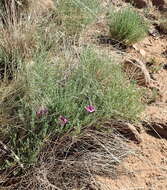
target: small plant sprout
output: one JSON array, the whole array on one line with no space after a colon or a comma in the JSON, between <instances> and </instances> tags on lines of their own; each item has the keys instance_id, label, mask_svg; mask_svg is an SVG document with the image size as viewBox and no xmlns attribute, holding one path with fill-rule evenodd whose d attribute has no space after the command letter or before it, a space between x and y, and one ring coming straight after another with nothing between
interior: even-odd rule
<instances>
[{"instance_id":1,"label":"small plant sprout","mask_svg":"<svg viewBox=\"0 0 167 190\"><path fill-rule=\"evenodd\" d=\"M90 113L95 112L95 107L91 105L89 105L85 107L86 111Z\"/></svg>"}]
</instances>

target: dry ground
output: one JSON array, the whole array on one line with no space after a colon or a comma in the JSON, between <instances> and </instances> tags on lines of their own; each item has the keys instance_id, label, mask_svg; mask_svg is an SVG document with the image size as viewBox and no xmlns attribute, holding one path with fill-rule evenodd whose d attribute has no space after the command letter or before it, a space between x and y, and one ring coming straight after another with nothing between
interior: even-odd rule
<instances>
[{"instance_id":1,"label":"dry ground","mask_svg":"<svg viewBox=\"0 0 167 190\"><path fill-rule=\"evenodd\" d=\"M155 28L155 35L150 35L142 41L129 48L126 50L120 50L119 44L113 45L111 39L110 41L107 35L108 33L103 15L98 21L98 22L91 25L81 37L81 44L89 43L92 44L92 43L104 53L110 56L117 55L120 59L125 60L129 58L137 59L141 60L145 64L152 62L153 66L156 71L152 72L151 77L155 83L155 87L157 90L157 95L153 102L146 106L145 112L143 114L141 120L149 124L149 130L143 127L140 136L142 140L141 144L130 143L130 148L135 149L137 154L132 155L126 158L123 162L118 168L118 176L113 179L106 177L96 176L97 183L100 184L100 189L104 190L166 190L167 188L167 117L167 70L162 67L167 63L167 58L166 54L167 50L167 36L159 33ZM99 44L99 35L102 40ZM147 68L151 71L151 67ZM158 127L156 125L157 123Z\"/></svg>"},{"instance_id":2,"label":"dry ground","mask_svg":"<svg viewBox=\"0 0 167 190\"><path fill-rule=\"evenodd\" d=\"M97 180L100 185L101 183L101 190L166 190L167 188L167 143L165 139L159 138L152 136L151 135L144 132L141 136L142 139L142 143L138 145L132 144L131 146L136 149L137 153L137 154L129 156L129 157L124 160L122 164L118 167L118 176L114 179L97 176Z\"/></svg>"}]
</instances>

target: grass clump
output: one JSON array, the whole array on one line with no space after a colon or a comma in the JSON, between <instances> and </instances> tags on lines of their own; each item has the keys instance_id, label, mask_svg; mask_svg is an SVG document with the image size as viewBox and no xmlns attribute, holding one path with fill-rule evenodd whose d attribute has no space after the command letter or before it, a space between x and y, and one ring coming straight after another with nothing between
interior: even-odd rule
<instances>
[{"instance_id":1,"label":"grass clump","mask_svg":"<svg viewBox=\"0 0 167 190\"><path fill-rule=\"evenodd\" d=\"M125 8L109 13L108 21L110 32L110 34L112 38L121 42L127 45L130 45L137 42L142 39L147 35L148 29L148 25L146 21L143 20L145 19L141 16L135 11L130 8Z\"/></svg>"},{"instance_id":2,"label":"grass clump","mask_svg":"<svg viewBox=\"0 0 167 190\"><path fill-rule=\"evenodd\" d=\"M85 0L61 0L63 1L59 1L56 5L56 9L58 13L58 18L60 19L61 23L61 27L60 27L65 34L69 36L79 35L79 34L86 25L93 21L96 17L100 10L100 4L99 0L91 0L93 1Z\"/></svg>"},{"instance_id":3,"label":"grass clump","mask_svg":"<svg viewBox=\"0 0 167 190\"><path fill-rule=\"evenodd\" d=\"M110 60L99 57L91 48L86 48L78 58L78 62L74 64L73 60L70 64L68 58L60 59L55 63L46 64L48 61L43 58L38 56L34 64L28 73L29 92L29 96L31 100L31 105L34 106L33 110L40 105L43 104L55 112L59 115L63 115L68 117L70 121L70 127L80 125L85 125L89 123L88 118L90 117L85 110L85 106L92 105L97 108L94 115L98 114L97 118L101 116L101 117L108 114L111 117L116 115L131 120L135 120L140 109L140 94L133 84L128 84L125 74L122 71L121 66L115 64ZM139 106L135 106L137 102Z\"/></svg>"},{"instance_id":4,"label":"grass clump","mask_svg":"<svg viewBox=\"0 0 167 190\"><path fill-rule=\"evenodd\" d=\"M95 4L98 5L98 0L88 1L68 1L64 0L57 2L56 10L59 15L50 15L56 17L49 20L50 16L40 20L33 18L28 19L9 20L8 25L3 27L0 33L0 70L1 74L0 89L0 124L0 144L7 148L7 153L0 155L0 161L1 169L8 167L14 167L18 165L23 168L31 165L37 162L40 152L47 142L65 134L71 135L75 135L82 132L83 127L90 126L103 119L118 118L136 121L142 108L141 97L140 93L134 85L129 83L120 65L114 63L114 61L100 56L91 48L83 48L79 55L77 52L69 51L67 45L64 50L60 41L59 34L64 34L69 38L74 35L78 35L84 26L94 19L99 10ZM55 26L58 26L57 19L61 20L58 30Z\"/></svg>"},{"instance_id":5,"label":"grass clump","mask_svg":"<svg viewBox=\"0 0 167 190\"><path fill-rule=\"evenodd\" d=\"M69 57L63 56L56 61L50 60L45 52L45 51L34 56L33 63L25 68L23 85L21 89L23 93L18 93L14 101L17 106L13 108L13 113L11 110L11 117L15 118L12 124L8 124L8 145L18 157L18 159L13 158L13 164L20 163L26 166L36 162L39 154L42 148L47 141L53 137L64 134L68 131L72 131L72 133L76 134L81 132L83 127L94 124L100 119L120 118L128 120L136 120L142 108L140 92L136 89L135 85L129 84L122 70L121 66L115 64L111 60L99 57L91 48L87 48L82 51L75 64L75 59L70 62ZM10 163L12 163L12 159L10 157ZM9 164L9 160L5 163Z\"/></svg>"}]
</instances>

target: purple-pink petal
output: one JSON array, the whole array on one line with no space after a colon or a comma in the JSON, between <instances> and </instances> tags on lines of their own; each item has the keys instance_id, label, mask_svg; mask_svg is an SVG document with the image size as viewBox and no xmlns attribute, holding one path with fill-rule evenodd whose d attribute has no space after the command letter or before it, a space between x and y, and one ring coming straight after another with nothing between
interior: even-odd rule
<instances>
[{"instance_id":1,"label":"purple-pink petal","mask_svg":"<svg viewBox=\"0 0 167 190\"><path fill-rule=\"evenodd\" d=\"M40 117L48 114L48 108L41 106L36 113L37 116Z\"/></svg>"},{"instance_id":2,"label":"purple-pink petal","mask_svg":"<svg viewBox=\"0 0 167 190\"><path fill-rule=\"evenodd\" d=\"M68 123L68 119L63 116L60 116L59 118L60 124L64 126L64 125Z\"/></svg>"},{"instance_id":3,"label":"purple-pink petal","mask_svg":"<svg viewBox=\"0 0 167 190\"><path fill-rule=\"evenodd\" d=\"M91 105L89 105L85 107L86 110L91 113L94 112L95 112L95 107Z\"/></svg>"}]
</instances>

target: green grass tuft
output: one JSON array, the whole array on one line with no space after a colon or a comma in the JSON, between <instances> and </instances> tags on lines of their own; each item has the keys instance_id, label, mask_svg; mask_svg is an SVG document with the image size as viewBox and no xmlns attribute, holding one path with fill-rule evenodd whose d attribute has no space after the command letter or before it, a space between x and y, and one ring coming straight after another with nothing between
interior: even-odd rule
<instances>
[{"instance_id":1,"label":"green grass tuft","mask_svg":"<svg viewBox=\"0 0 167 190\"><path fill-rule=\"evenodd\" d=\"M139 41L145 37L147 35L148 31L148 24L145 20L144 22L144 18L141 16L135 11L130 8L125 8L109 13L108 20L108 21L110 32L110 34L112 38L126 44L126 45L130 45Z\"/></svg>"}]
</instances>

